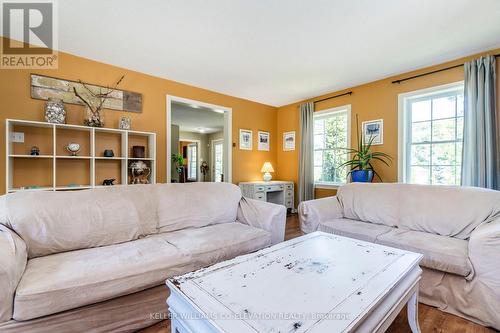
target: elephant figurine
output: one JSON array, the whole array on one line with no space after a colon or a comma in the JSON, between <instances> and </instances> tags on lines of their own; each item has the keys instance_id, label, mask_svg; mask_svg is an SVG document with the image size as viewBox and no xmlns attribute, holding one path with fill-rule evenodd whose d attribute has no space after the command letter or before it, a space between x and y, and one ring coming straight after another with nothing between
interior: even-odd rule
<instances>
[{"instance_id":1,"label":"elephant figurine","mask_svg":"<svg viewBox=\"0 0 500 333\"><path fill-rule=\"evenodd\" d=\"M104 179L102 183L102 185L106 186L110 186L115 184L113 182L117 179Z\"/></svg>"}]
</instances>

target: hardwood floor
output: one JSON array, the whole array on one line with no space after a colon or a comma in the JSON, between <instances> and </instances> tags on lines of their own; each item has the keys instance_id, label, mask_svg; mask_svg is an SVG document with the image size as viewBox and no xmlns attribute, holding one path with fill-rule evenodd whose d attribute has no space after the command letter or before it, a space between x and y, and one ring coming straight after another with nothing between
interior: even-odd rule
<instances>
[{"instance_id":1,"label":"hardwood floor","mask_svg":"<svg viewBox=\"0 0 500 333\"><path fill-rule=\"evenodd\" d=\"M419 322L422 333L493 333L497 331L476 324L459 317L440 311L435 308L423 304L419 304ZM404 308L387 331L387 333L411 333L406 316L406 308ZM287 217L287 222L285 234L285 240L291 239L303 235L300 230L298 216L295 214ZM142 333L170 333L170 321L166 320L165 321L140 331Z\"/></svg>"}]
</instances>

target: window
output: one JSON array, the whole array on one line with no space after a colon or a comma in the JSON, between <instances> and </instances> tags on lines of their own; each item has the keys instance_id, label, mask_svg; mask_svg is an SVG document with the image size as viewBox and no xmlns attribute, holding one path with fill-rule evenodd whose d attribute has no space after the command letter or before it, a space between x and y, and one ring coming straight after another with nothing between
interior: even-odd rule
<instances>
[{"instance_id":1,"label":"window","mask_svg":"<svg viewBox=\"0 0 500 333\"><path fill-rule=\"evenodd\" d=\"M187 153L188 157L188 179L194 181L197 179L197 144L195 143L191 143L193 144L189 144L187 149L188 149Z\"/></svg>"},{"instance_id":2,"label":"window","mask_svg":"<svg viewBox=\"0 0 500 333\"><path fill-rule=\"evenodd\" d=\"M460 185L464 117L463 82L434 88L412 93L401 95L403 111L400 124L400 162L400 180L408 183L423 184Z\"/></svg>"},{"instance_id":3,"label":"window","mask_svg":"<svg viewBox=\"0 0 500 333\"><path fill-rule=\"evenodd\" d=\"M213 145L214 165L213 167L214 171L214 176L215 174L214 181L217 182L222 182L223 180L223 140L216 140L218 141L213 141Z\"/></svg>"},{"instance_id":4,"label":"window","mask_svg":"<svg viewBox=\"0 0 500 333\"><path fill-rule=\"evenodd\" d=\"M316 187L342 184L346 182L347 174L347 169L338 167L348 159L346 148L350 147L350 105L342 107L336 108L323 111L315 112L314 117L314 179Z\"/></svg>"}]
</instances>

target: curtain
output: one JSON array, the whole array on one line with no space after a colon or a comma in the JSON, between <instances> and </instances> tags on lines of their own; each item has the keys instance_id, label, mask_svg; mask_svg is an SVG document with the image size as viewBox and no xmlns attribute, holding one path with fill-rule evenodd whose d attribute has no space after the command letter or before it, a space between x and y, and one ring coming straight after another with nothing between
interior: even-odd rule
<instances>
[{"instance_id":1,"label":"curtain","mask_svg":"<svg viewBox=\"0 0 500 333\"><path fill-rule=\"evenodd\" d=\"M498 189L500 176L499 165L496 102L496 87L495 56L487 56L464 64L464 127L462 169L462 185Z\"/></svg>"},{"instance_id":2,"label":"curtain","mask_svg":"<svg viewBox=\"0 0 500 333\"><path fill-rule=\"evenodd\" d=\"M314 185L313 162L314 153L313 152L313 123L314 103L312 102L300 104L300 140L299 163L299 182L298 195L299 203L303 201L314 199Z\"/></svg>"}]
</instances>

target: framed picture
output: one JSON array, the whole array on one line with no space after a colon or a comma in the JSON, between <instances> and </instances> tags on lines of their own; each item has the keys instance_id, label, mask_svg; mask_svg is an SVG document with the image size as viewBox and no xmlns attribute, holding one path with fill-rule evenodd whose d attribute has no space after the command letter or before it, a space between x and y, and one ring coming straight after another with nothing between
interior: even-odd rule
<instances>
[{"instance_id":1,"label":"framed picture","mask_svg":"<svg viewBox=\"0 0 500 333\"><path fill-rule=\"evenodd\" d=\"M262 131L258 131L258 150L261 151L269 151L270 149L270 133L268 132Z\"/></svg>"},{"instance_id":2,"label":"framed picture","mask_svg":"<svg viewBox=\"0 0 500 333\"><path fill-rule=\"evenodd\" d=\"M252 139L253 133L251 130L241 129L240 128L239 135L239 148L242 150L252 150Z\"/></svg>"},{"instance_id":3,"label":"framed picture","mask_svg":"<svg viewBox=\"0 0 500 333\"><path fill-rule=\"evenodd\" d=\"M295 150L295 131L291 131L289 132L284 132L283 135L283 151L291 151Z\"/></svg>"},{"instance_id":4,"label":"framed picture","mask_svg":"<svg viewBox=\"0 0 500 333\"><path fill-rule=\"evenodd\" d=\"M362 122L363 142L367 143L371 140L373 140L371 145L379 145L383 144L383 119L379 119L375 120Z\"/></svg>"},{"instance_id":5,"label":"framed picture","mask_svg":"<svg viewBox=\"0 0 500 333\"><path fill-rule=\"evenodd\" d=\"M123 116L120 118L119 125L119 129L128 130L132 129L131 128L131 119L128 117Z\"/></svg>"}]
</instances>

